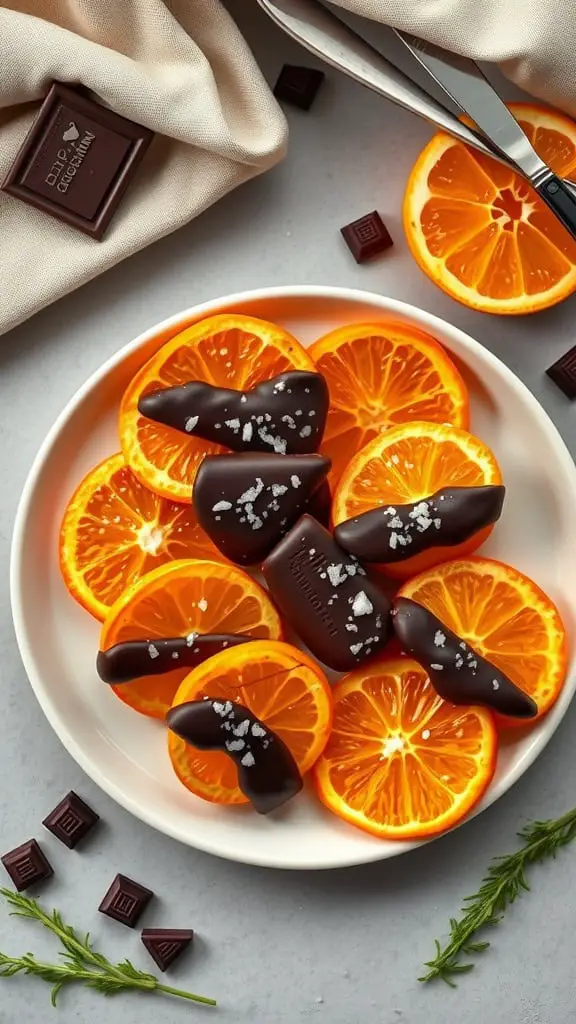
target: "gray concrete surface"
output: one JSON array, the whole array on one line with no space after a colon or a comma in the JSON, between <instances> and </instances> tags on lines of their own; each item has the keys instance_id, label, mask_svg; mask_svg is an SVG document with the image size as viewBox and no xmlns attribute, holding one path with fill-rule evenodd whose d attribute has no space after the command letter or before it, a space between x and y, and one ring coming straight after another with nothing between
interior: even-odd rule
<instances>
[{"instance_id":1,"label":"gray concrete surface","mask_svg":"<svg viewBox=\"0 0 576 1024\"><path fill-rule=\"evenodd\" d=\"M575 710L574 706L542 758L504 799L465 828L405 858L342 872L302 874L277 873L219 861L174 843L132 818L98 790L69 757L45 721L25 677L12 631L8 587L9 544L17 501L34 454L60 408L101 361L149 325L186 306L231 291L255 286L305 282L357 286L414 302L467 330L507 362L537 395L575 451L575 410L543 375L544 368L574 342L574 298L554 311L527 319L506 320L478 315L453 303L422 276L411 260L400 228L400 205L407 172L429 133L428 128L332 72L309 115L290 110L291 151L284 165L233 194L190 226L126 262L0 340L0 846L6 850L41 830L41 819L72 786L99 811L105 823L82 852L70 852L48 836L43 842L59 873L45 895L112 954L127 955L149 967L137 935L99 917L95 907L118 869L153 887L161 896L146 918L146 925L194 926L200 938L192 958L171 974L175 982L219 998L217 1011L127 994L109 1001L81 988L63 994L59 1013L50 1010L47 987L41 981L15 978L0 983L1 1024L62 1020L66 1024L151 1024L158 1021L213 1020L229 1024L357 1024L509 1024L574 1024L574 921L576 913L576 846L532 874L533 890L508 913L505 923L492 934L493 946L457 989L419 986L416 978L463 896L475 890L489 858L514 847L516 829L529 818L555 816L576 803ZM337 228L374 207L379 207L396 241L395 249L383 260L357 268L340 240ZM299 51L254 6L230 3L272 82L284 60L300 60ZM0 912L0 950L55 952L51 940Z\"/></svg>"}]
</instances>

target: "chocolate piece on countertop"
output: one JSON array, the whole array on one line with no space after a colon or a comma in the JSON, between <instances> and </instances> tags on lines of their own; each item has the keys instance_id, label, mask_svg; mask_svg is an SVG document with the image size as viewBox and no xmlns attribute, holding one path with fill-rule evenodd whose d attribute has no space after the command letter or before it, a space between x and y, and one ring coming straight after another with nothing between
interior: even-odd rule
<instances>
[{"instance_id":1,"label":"chocolate piece on countertop","mask_svg":"<svg viewBox=\"0 0 576 1024\"><path fill-rule=\"evenodd\" d=\"M150 130L123 117L101 105L86 95L59 83L54 82L2 186L4 191L50 215L100 240L105 232L153 137Z\"/></svg>"},{"instance_id":2,"label":"chocolate piece on countertop","mask_svg":"<svg viewBox=\"0 0 576 1024\"><path fill-rule=\"evenodd\" d=\"M320 455L279 455L264 453L245 453L206 457L201 464L194 482L193 502L198 521L218 549L230 560L241 565L253 565L261 563L310 505L312 497L326 477L331 467L330 460Z\"/></svg>"},{"instance_id":3,"label":"chocolate piece on countertop","mask_svg":"<svg viewBox=\"0 0 576 1024\"><path fill-rule=\"evenodd\" d=\"M308 371L287 371L244 392L218 387L198 380L148 393L140 398L138 408L141 415L193 436L197 436L236 451L257 451L280 454L307 454L317 451L322 440L329 404L328 388L323 375Z\"/></svg>"},{"instance_id":4,"label":"chocolate piece on countertop","mask_svg":"<svg viewBox=\"0 0 576 1024\"><path fill-rule=\"evenodd\" d=\"M339 547L329 532L310 516L305 514L278 545L263 565L263 573L276 604L314 655L325 664L336 670L349 671L380 651L389 641L392 631L389 600L376 584L370 580L357 560Z\"/></svg>"},{"instance_id":5,"label":"chocolate piece on countertop","mask_svg":"<svg viewBox=\"0 0 576 1024\"><path fill-rule=\"evenodd\" d=\"M177 668L193 668L227 648L249 642L253 637L230 634L201 634L192 632L186 637L122 642L105 651L98 651L96 671L102 680L111 685L126 683L140 677L164 674Z\"/></svg>"},{"instance_id":6,"label":"chocolate piece on countertop","mask_svg":"<svg viewBox=\"0 0 576 1024\"><path fill-rule=\"evenodd\" d=\"M102 913L129 927L134 927L153 895L152 891L129 878L121 874L117 874L109 889L105 895L98 909Z\"/></svg>"},{"instance_id":7,"label":"chocolate piece on countertop","mask_svg":"<svg viewBox=\"0 0 576 1024\"><path fill-rule=\"evenodd\" d=\"M303 110L309 110L325 77L324 73L320 70L301 66L296 66L285 64L282 69L273 90L275 97L280 100L286 102Z\"/></svg>"},{"instance_id":8,"label":"chocolate piece on countertop","mask_svg":"<svg viewBox=\"0 0 576 1024\"><path fill-rule=\"evenodd\" d=\"M142 930L141 937L142 942L160 970L164 972L180 956L193 940L195 933L191 930L155 928Z\"/></svg>"},{"instance_id":9,"label":"chocolate piece on countertop","mask_svg":"<svg viewBox=\"0 0 576 1024\"><path fill-rule=\"evenodd\" d=\"M576 344L545 371L547 374L569 399L574 400L576 397Z\"/></svg>"},{"instance_id":10,"label":"chocolate piece on countertop","mask_svg":"<svg viewBox=\"0 0 576 1024\"><path fill-rule=\"evenodd\" d=\"M53 869L36 840L32 839L3 855L0 859L16 888L20 892L37 883L44 881L53 875Z\"/></svg>"},{"instance_id":11,"label":"chocolate piece on countertop","mask_svg":"<svg viewBox=\"0 0 576 1024\"><path fill-rule=\"evenodd\" d=\"M357 263L361 264L373 258L393 246L393 241L379 213L375 210L353 222L349 223L340 229L343 237Z\"/></svg>"},{"instance_id":12,"label":"chocolate piece on countertop","mask_svg":"<svg viewBox=\"0 0 576 1024\"><path fill-rule=\"evenodd\" d=\"M186 742L201 750L219 750L231 757L238 770L238 786L260 815L274 811L296 795L302 788L302 778L293 756L284 742L244 706L229 701L213 699L188 702L172 708L166 716L168 727Z\"/></svg>"},{"instance_id":13,"label":"chocolate piece on countertop","mask_svg":"<svg viewBox=\"0 0 576 1024\"><path fill-rule=\"evenodd\" d=\"M539 712L536 703L497 668L478 653L423 606L409 599L400 597L396 599L392 615L394 630L405 652L415 658L428 673L435 690L444 699L454 704L483 705L503 715L524 719L533 718Z\"/></svg>"},{"instance_id":14,"label":"chocolate piece on countertop","mask_svg":"<svg viewBox=\"0 0 576 1024\"><path fill-rule=\"evenodd\" d=\"M393 563L407 559L432 547L459 545L481 529L496 522L501 514L506 488L497 484L477 487L454 487L441 489L429 497L410 504L379 507L349 519L335 528L334 535L338 544L364 562Z\"/></svg>"},{"instance_id":15,"label":"chocolate piece on countertop","mask_svg":"<svg viewBox=\"0 0 576 1024\"><path fill-rule=\"evenodd\" d=\"M70 791L41 823L69 849L74 849L81 840L89 833L99 820L99 815L95 812L74 792Z\"/></svg>"}]
</instances>

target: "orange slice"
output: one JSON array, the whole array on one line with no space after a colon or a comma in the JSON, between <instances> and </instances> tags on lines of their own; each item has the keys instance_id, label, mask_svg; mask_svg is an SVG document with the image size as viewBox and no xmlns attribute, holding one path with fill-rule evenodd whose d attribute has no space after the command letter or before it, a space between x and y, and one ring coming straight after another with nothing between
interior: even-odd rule
<instances>
[{"instance_id":1,"label":"orange slice","mask_svg":"<svg viewBox=\"0 0 576 1024\"><path fill-rule=\"evenodd\" d=\"M293 755L302 775L310 769L323 750L329 735L332 721L332 695L326 678L316 663L300 650L285 643L259 641L222 652L195 669L184 679L174 699L174 706L206 697L215 697L244 705L284 741ZM169 754L176 774L190 791L208 801L223 804L242 804L248 801L237 785L237 770L230 758L218 751L199 751L170 731L168 742Z\"/></svg>"},{"instance_id":2,"label":"orange slice","mask_svg":"<svg viewBox=\"0 0 576 1024\"><path fill-rule=\"evenodd\" d=\"M220 314L201 321L178 334L162 347L138 372L126 391L121 404L119 429L122 447L127 461L139 479L158 494L186 503L191 503L193 481L200 463L206 454L218 454L224 450L221 446L190 436L141 416L138 411L138 401L141 395L166 387L180 385L193 380L201 380L217 386L241 390L248 389L281 373L292 369L314 371L314 366L307 352L293 336L276 324L240 314Z\"/></svg>"},{"instance_id":3,"label":"orange slice","mask_svg":"<svg viewBox=\"0 0 576 1024\"><path fill-rule=\"evenodd\" d=\"M351 324L337 329L314 343L309 350L318 371L325 376L330 390L330 407L321 451L333 460L331 480L335 484L353 456L377 435L391 427L411 420L450 423L463 427L468 425L469 409L467 389L459 373L446 352L436 340L412 326L399 323Z\"/></svg>"},{"instance_id":4,"label":"orange slice","mask_svg":"<svg viewBox=\"0 0 576 1024\"><path fill-rule=\"evenodd\" d=\"M448 294L471 308L498 314L525 314L553 306L576 290L576 243L527 183L513 171L457 141L446 133L435 135L418 158L407 183L403 209L404 228L412 254L423 271ZM541 157L560 175L571 178L576 171L576 124L561 113L532 104L513 103L509 106Z\"/></svg>"},{"instance_id":5,"label":"orange slice","mask_svg":"<svg viewBox=\"0 0 576 1024\"><path fill-rule=\"evenodd\" d=\"M319 798L330 810L344 820L384 839L424 839L451 828L472 810L487 789L495 769L497 750L497 733L491 713L483 708L457 707L442 700L434 691L426 673L415 661L401 659L384 659L345 677L333 688L334 718L331 736L314 772Z\"/></svg>"},{"instance_id":6,"label":"orange slice","mask_svg":"<svg viewBox=\"0 0 576 1024\"><path fill-rule=\"evenodd\" d=\"M67 507L61 528L59 544L60 566L65 583L72 596L97 619L103 620L112 605L127 588L152 569L169 561L184 558L207 558L218 559L222 557L199 524L192 508L159 497L143 486L126 465L122 454L115 454L88 473L75 492Z\"/></svg>"},{"instance_id":7,"label":"orange slice","mask_svg":"<svg viewBox=\"0 0 576 1024\"><path fill-rule=\"evenodd\" d=\"M497 461L491 450L475 436L460 428L440 424L413 422L392 429L374 439L360 451L345 470L334 496L332 515L335 525L377 507L410 503L424 499L444 487L499 485L503 481ZM476 550L491 533L493 526L487 526L463 543L450 547L435 547L402 561L382 566L386 573L396 578L405 579L431 566Z\"/></svg>"},{"instance_id":8,"label":"orange slice","mask_svg":"<svg viewBox=\"0 0 576 1024\"><path fill-rule=\"evenodd\" d=\"M445 563L404 583L398 594L422 604L537 702L540 717L548 711L559 695L565 679L567 666L567 647L565 630L558 610L552 601L534 582L514 568L495 560L472 558Z\"/></svg>"},{"instance_id":9,"label":"orange slice","mask_svg":"<svg viewBox=\"0 0 576 1024\"><path fill-rule=\"evenodd\" d=\"M119 643L134 640L149 640L189 636L192 632L238 634L277 640L282 634L280 619L267 593L246 573L228 564L196 560L180 560L155 569L121 596L111 610L102 630L100 648L106 650ZM163 719L171 706L177 689L189 670L185 668L176 669L164 675L142 677L132 682L111 687L119 698L142 714Z\"/></svg>"}]
</instances>

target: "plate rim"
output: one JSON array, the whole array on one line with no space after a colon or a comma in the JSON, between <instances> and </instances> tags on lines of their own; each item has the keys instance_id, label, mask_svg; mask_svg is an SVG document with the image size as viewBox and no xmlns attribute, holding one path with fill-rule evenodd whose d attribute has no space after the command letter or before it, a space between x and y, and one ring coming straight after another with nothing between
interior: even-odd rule
<instances>
[{"instance_id":1,"label":"plate rim","mask_svg":"<svg viewBox=\"0 0 576 1024\"><path fill-rule=\"evenodd\" d=\"M357 857L351 854L329 863L318 861L295 864L283 859L273 863L270 859L253 855L224 853L210 841L192 840L178 828L158 819L159 815L125 793L120 785L103 776L97 764L83 749L56 710L36 668L27 637L20 574L28 522L33 510L33 497L55 442L84 400L114 368L136 352L156 335L189 319L199 319L230 307L268 300L306 298L346 301L379 307L383 315L398 314L414 321L427 331L455 336L464 351L475 352L521 396L556 450L576 497L576 466L561 434L547 412L525 383L502 360L464 330L414 304L362 289L319 285L285 285L245 290L214 298L186 308L143 331L100 364L68 400L46 435L32 462L18 502L11 542L9 576L11 610L17 644L26 675L43 713L65 749L94 783L123 808L155 830L192 848L228 860L263 867L291 870L325 870L356 866L399 856L436 839L376 844ZM517 783L544 750L564 717L576 688L575 670L567 679L559 699L542 722L541 731L507 776L491 787L471 814L454 828L461 827L494 804Z\"/></svg>"}]
</instances>

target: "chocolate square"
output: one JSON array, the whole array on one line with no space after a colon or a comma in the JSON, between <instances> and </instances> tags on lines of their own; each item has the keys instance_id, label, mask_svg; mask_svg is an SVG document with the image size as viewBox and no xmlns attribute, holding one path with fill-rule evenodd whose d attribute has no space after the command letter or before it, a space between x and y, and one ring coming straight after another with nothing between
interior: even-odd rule
<instances>
[{"instance_id":1,"label":"chocolate square","mask_svg":"<svg viewBox=\"0 0 576 1024\"><path fill-rule=\"evenodd\" d=\"M576 399L576 346L574 346L551 366L545 372L570 400Z\"/></svg>"},{"instance_id":2,"label":"chocolate square","mask_svg":"<svg viewBox=\"0 0 576 1024\"><path fill-rule=\"evenodd\" d=\"M282 69L273 91L276 98L304 110L309 110L325 77L322 71L310 68L285 64Z\"/></svg>"},{"instance_id":3,"label":"chocolate square","mask_svg":"<svg viewBox=\"0 0 576 1024\"><path fill-rule=\"evenodd\" d=\"M109 889L105 895L98 909L107 916L112 918L129 927L134 927L153 895L152 891L121 874L117 874Z\"/></svg>"},{"instance_id":4,"label":"chocolate square","mask_svg":"<svg viewBox=\"0 0 576 1024\"><path fill-rule=\"evenodd\" d=\"M362 263L378 255L393 245L392 239L378 212L376 210L341 228L341 233L357 263Z\"/></svg>"},{"instance_id":5,"label":"chocolate square","mask_svg":"<svg viewBox=\"0 0 576 1024\"><path fill-rule=\"evenodd\" d=\"M194 932L190 930L156 928L152 929L144 929L141 934L141 940L160 970L164 972L184 951L193 940Z\"/></svg>"},{"instance_id":6,"label":"chocolate square","mask_svg":"<svg viewBox=\"0 0 576 1024\"><path fill-rule=\"evenodd\" d=\"M96 239L101 239L153 136L150 130L129 120L102 106L82 93L59 83L54 82L2 186L7 193L83 231Z\"/></svg>"},{"instance_id":7,"label":"chocolate square","mask_svg":"<svg viewBox=\"0 0 576 1024\"><path fill-rule=\"evenodd\" d=\"M45 880L53 875L53 869L35 839L32 839L4 855L0 858L17 890L22 891L35 884Z\"/></svg>"},{"instance_id":8,"label":"chocolate square","mask_svg":"<svg viewBox=\"0 0 576 1024\"><path fill-rule=\"evenodd\" d=\"M99 820L99 816L74 792L70 791L54 809L43 821L43 825L65 845L70 849L74 849L78 843L87 835Z\"/></svg>"}]
</instances>

